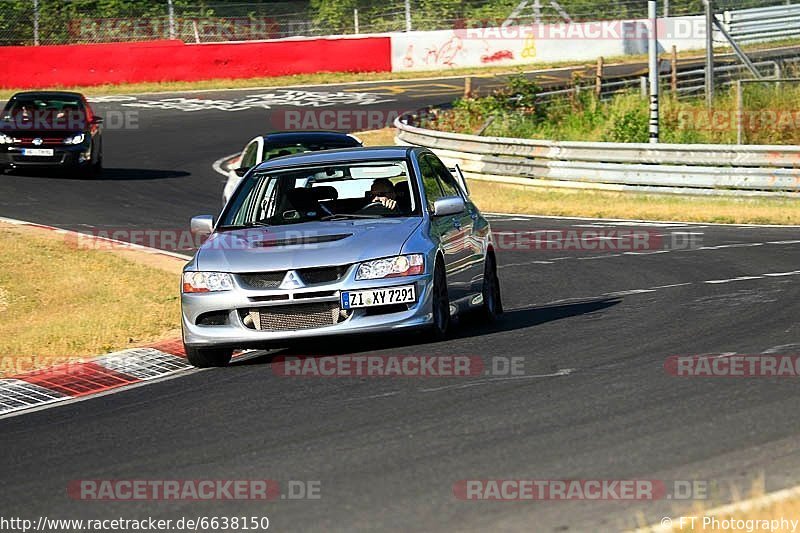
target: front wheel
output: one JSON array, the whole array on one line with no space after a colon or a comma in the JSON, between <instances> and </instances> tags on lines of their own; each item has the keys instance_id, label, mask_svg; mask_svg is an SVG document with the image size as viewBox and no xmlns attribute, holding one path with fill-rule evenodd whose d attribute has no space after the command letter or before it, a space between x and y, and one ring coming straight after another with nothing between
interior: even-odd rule
<instances>
[{"instance_id":1,"label":"front wheel","mask_svg":"<svg viewBox=\"0 0 800 533\"><path fill-rule=\"evenodd\" d=\"M484 270L482 294L483 299L483 303L479 313L485 321L491 323L495 322L503 312L500 290L500 286L496 263L494 255L488 254L486 260Z\"/></svg>"},{"instance_id":2,"label":"front wheel","mask_svg":"<svg viewBox=\"0 0 800 533\"><path fill-rule=\"evenodd\" d=\"M441 340L447 337L451 322L450 307L445 269L441 261L437 261L434 272L434 276L432 290L432 323L430 329L430 333L433 340Z\"/></svg>"},{"instance_id":3,"label":"front wheel","mask_svg":"<svg viewBox=\"0 0 800 533\"><path fill-rule=\"evenodd\" d=\"M190 363L194 366L200 368L221 367L228 365L232 357L233 350L227 349L192 348L184 345L186 355Z\"/></svg>"}]
</instances>

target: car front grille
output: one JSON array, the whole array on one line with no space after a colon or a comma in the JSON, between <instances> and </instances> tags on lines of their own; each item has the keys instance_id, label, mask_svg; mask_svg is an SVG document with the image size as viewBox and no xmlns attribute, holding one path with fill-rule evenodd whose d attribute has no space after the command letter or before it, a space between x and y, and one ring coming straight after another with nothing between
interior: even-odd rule
<instances>
[{"instance_id":1,"label":"car front grille","mask_svg":"<svg viewBox=\"0 0 800 533\"><path fill-rule=\"evenodd\" d=\"M307 285L336 282L346 275L349 265L339 265L339 266L299 269L295 271L299 276L303 283ZM279 288L280 285L288 271L284 270L282 271L264 272L260 273L238 274L240 284L245 288L258 290Z\"/></svg>"},{"instance_id":2,"label":"car front grille","mask_svg":"<svg viewBox=\"0 0 800 533\"><path fill-rule=\"evenodd\" d=\"M247 314L250 319L255 329L262 331L284 331L308 329L334 325L349 317L350 312L341 310L337 301L323 302L302 304L273 306L250 309Z\"/></svg>"},{"instance_id":3,"label":"car front grille","mask_svg":"<svg viewBox=\"0 0 800 533\"><path fill-rule=\"evenodd\" d=\"M278 288L285 276L286 272L284 271L280 271L278 272L269 272L249 274L242 274L238 276L240 282L244 287L252 289L271 289Z\"/></svg>"}]
</instances>

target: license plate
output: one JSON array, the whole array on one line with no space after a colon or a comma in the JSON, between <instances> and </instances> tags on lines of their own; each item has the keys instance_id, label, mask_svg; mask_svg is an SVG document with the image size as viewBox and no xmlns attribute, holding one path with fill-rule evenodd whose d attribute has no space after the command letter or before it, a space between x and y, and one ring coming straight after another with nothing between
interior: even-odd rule
<instances>
[{"instance_id":1,"label":"license plate","mask_svg":"<svg viewBox=\"0 0 800 533\"><path fill-rule=\"evenodd\" d=\"M22 156L54 156L54 149L41 149L33 148L31 149L22 149Z\"/></svg>"},{"instance_id":2,"label":"license plate","mask_svg":"<svg viewBox=\"0 0 800 533\"><path fill-rule=\"evenodd\" d=\"M408 303L412 303L416 301L414 285L387 288L341 292L341 299L342 308L347 309Z\"/></svg>"}]
</instances>

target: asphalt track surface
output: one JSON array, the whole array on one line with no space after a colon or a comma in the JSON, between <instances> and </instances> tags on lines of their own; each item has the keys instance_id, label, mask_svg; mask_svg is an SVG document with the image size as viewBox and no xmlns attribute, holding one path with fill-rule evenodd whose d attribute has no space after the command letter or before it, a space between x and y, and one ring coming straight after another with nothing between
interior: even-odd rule
<instances>
[{"instance_id":1,"label":"asphalt track surface","mask_svg":"<svg viewBox=\"0 0 800 533\"><path fill-rule=\"evenodd\" d=\"M178 378L0 421L3 453L0 462L1 516L68 518L171 518L206 516L268 516L275 531L614 531L667 515L686 514L696 501L461 501L454 497L453 484L464 479L630 479L697 480L708 483L717 502L728 499L732 487L749 488L753 478L763 473L768 492L800 483L800 396L794 379L712 379L671 377L664 371L664 359L675 354L800 354L798 310L799 229L678 224L659 225L497 216L493 229L511 234L551 229L610 231L633 227L652 231L657 243L647 254L620 251L506 250L498 255L506 316L495 327L459 323L448 342L425 343L417 336L351 338L297 347L293 353L316 355L336 354L475 355L489 365L499 357L520 357L524 363L523 375L461 378L289 378L276 375L269 354L225 368L187 373ZM138 128L106 131L106 173L98 180L8 175L0 178L0 215L76 229L102 228L185 229L191 215L218 211L222 182L210 165L264 129L270 110L198 111L122 107L116 102L98 104L102 112L137 109ZM65 491L69 481L84 479L274 479L285 493L289 480L320 481L320 500L91 502L71 500ZM393 94L395 101L375 104L375 109L450 101L459 87L459 79L424 82L390 82L326 89ZM259 90L185 96L234 100ZM693 240L690 248L667 250L667 242ZM138 96L156 101L176 95Z\"/></svg>"}]
</instances>

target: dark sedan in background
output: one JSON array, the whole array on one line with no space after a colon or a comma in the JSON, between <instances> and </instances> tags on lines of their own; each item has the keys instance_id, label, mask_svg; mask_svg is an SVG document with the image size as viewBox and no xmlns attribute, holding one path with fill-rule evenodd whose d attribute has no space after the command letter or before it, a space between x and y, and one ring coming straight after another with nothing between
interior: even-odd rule
<instances>
[{"instance_id":1,"label":"dark sedan in background","mask_svg":"<svg viewBox=\"0 0 800 533\"><path fill-rule=\"evenodd\" d=\"M0 170L49 169L61 169L89 177L100 175L102 168L102 118L96 116L83 95L74 92L44 91L40 92L21 92L14 95L6 104L0 116Z\"/></svg>"}]
</instances>

